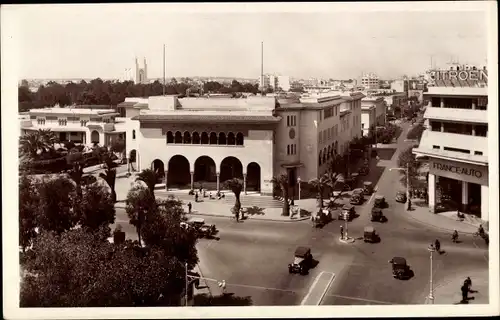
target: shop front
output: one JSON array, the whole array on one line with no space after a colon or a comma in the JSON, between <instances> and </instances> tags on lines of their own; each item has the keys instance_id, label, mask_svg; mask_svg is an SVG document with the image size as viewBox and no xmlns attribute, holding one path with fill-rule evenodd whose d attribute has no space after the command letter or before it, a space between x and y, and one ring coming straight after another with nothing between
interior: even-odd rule
<instances>
[{"instance_id":1,"label":"shop front","mask_svg":"<svg viewBox=\"0 0 500 320\"><path fill-rule=\"evenodd\" d=\"M429 176L428 180L429 200L429 207L431 212L435 212L437 206L446 202L449 210L460 210L460 211L474 214L486 221L488 220L488 191L488 166L434 158L429 158Z\"/></svg>"}]
</instances>

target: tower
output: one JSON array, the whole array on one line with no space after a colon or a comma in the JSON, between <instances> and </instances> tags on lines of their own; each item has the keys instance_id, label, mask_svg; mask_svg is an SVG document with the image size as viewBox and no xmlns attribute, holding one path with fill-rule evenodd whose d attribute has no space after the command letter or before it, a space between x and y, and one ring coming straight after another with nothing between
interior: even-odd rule
<instances>
[{"instance_id":1,"label":"tower","mask_svg":"<svg viewBox=\"0 0 500 320\"><path fill-rule=\"evenodd\" d=\"M146 58L144 57L142 67L139 63L137 57L135 59L135 72L133 78L134 82L137 84L145 84L148 82L147 73L147 65Z\"/></svg>"}]
</instances>

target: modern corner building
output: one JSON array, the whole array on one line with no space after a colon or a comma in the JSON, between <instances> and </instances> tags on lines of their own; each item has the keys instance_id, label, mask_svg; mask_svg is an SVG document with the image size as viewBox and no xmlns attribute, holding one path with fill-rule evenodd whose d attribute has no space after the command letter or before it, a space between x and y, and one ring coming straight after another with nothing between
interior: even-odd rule
<instances>
[{"instance_id":1,"label":"modern corner building","mask_svg":"<svg viewBox=\"0 0 500 320\"><path fill-rule=\"evenodd\" d=\"M162 175L167 189L196 188L201 184L206 188L220 190L223 182L234 177L242 179L244 183L244 192L251 191L269 195L273 193L272 178L282 173L287 174L292 186L298 181L307 181L326 172L329 160L355 136L360 136L361 100L364 95L356 93L343 96L316 97L287 99L258 96L238 99L227 97L179 98L175 96L158 96L146 98L128 98L117 107L125 109L128 126L126 145L127 154L131 162L136 162L136 170L151 168ZM346 134L341 133L343 127ZM344 118L353 120L340 120Z\"/></svg>"},{"instance_id":2,"label":"modern corner building","mask_svg":"<svg viewBox=\"0 0 500 320\"><path fill-rule=\"evenodd\" d=\"M365 96L361 101L361 109L362 113L361 118L361 124L364 137L368 135L371 128L375 129L376 126L381 126L385 124L386 118L386 114L387 110L385 101L383 97L371 96Z\"/></svg>"},{"instance_id":3,"label":"modern corner building","mask_svg":"<svg viewBox=\"0 0 500 320\"><path fill-rule=\"evenodd\" d=\"M413 150L416 155L425 157L429 159L428 190L430 211L435 212L436 206L441 200L441 196L446 195L460 205L462 211L474 213L485 221L489 221L488 152L488 116L487 112L488 102L487 84L478 80L472 84L470 80L457 83L449 81L441 81L434 86L429 88L425 96L429 98L430 104L427 108L424 115L426 127L418 147Z\"/></svg>"}]
</instances>

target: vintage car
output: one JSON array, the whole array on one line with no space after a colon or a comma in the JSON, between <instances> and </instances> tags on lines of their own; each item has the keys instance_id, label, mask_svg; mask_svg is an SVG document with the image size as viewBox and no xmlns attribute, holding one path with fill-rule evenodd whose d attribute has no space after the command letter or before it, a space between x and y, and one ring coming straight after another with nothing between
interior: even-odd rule
<instances>
[{"instance_id":1,"label":"vintage car","mask_svg":"<svg viewBox=\"0 0 500 320\"><path fill-rule=\"evenodd\" d=\"M369 173L370 169L369 171L369 167L368 165L364 165L359 171L359 175L364 176L365 176Z\"/></svg>"},{"instance_id":2,"label":"vintage car","mask_svg":"<svg viewBox=\"0 0 500 320\"><path fill-rule=\"evenodd\" d=\"M372 182L368 181L366 181L363 183L363 187L364 191L363 190L364 195L371 195L373 192L373 186Z\"/></svg>"},{"instance_id":3,"label":"vintage car","mask_svg":"<svg viewBox=\"0 0 500 320\"><path fill-rule=\"evenodd\" d=\"M295 251L294 258L294 262L288 265L289 273L298 273L305 276L308 272L313 260L310 248L306 247L298 246Z\"/></svg>"},{"instance_id":4,"label":"vintage car","mask_svg":"<svg viewBox=\"0 0 500 320\"><path fill-rule=\"evenodd\" d=\"M382 210L379 208L373 207L371 211L371 221L374 222L384 222L388 221L385 219L387 219L383 214Z\"/></svg>"},{"instance_id":5,"label":"vintage car","mask_svg":"<svg viewBox=\"0 0 500 320\"><path fill-rule=\"evenodd\" d=\"M198 237L203 238L210 238L215 236L218 232L218 231L215 226L216 225L209 225L205 224L205 220L202 218L191 218L185 222L181 222L181 226L191 228L193 228L198 236Z\"/></svg>"},{"instance_id":6,"label":"vintage car","mask_svg":"<svg viewBox=\"0 0 500 320\"><path fill-rule=\"evenodd\" d=\"M332 220L332 215L329 209L320 209L316 212L313 212L311 216L311 220L312 222L314 227L321 227L325 225Z\"/></svg>"},{"instance_id":7,"label":"vintage car","mask_svg":"<svg viewBox=\"0 0 500 320\"><path fill-rule=\"evenodd\" d=\"M410 275L410 269L405 258L401 257L394 257L388 262L392 265L392 269L393 277L400 280L408 278Z\"/></svg>"},{"instance_id":8,"label":"vintage car","mask_svg":"<svg viewBox=\"0 0 500 320\"><path fill-rule=\"evenodd\" d=\"M364 199L363 195L361 194L353 194L350 198L349 203L353 205L361 205L363 203Z\"/></svg>"},{"instance_id":9,"label":"vintage car","mask_svg":"<svg viewBox=\"0 0 500 320\"><path fill-rule=\"evenodd\" d=\"M373 158L377 157L378 153L377 150L373 149L371 151L371 157Z\"/></svg>"},{"instance_id":10,"label":"vintage car","mask_svg":"<svg viewBox=\"0 0 500 320\"><path fill-rule=\"evenodd\" d=\"M406 193L402 191L398 191L396 194L395 201L402 203L405 203L407 199Z\"/></svg>"},{"instance_id":11,"label":"vintage car","mask_svg":"<svg viewBox=\"0 0 500 320\"><path fill-rule=\"evenodd\" d=\"M363 236L364 242L366 242L375 243L380 242L380 238L378 234L376 232L373 226L366 226L364 229L364 238Z\"/></svg>"},{"instance_id":12,"label":"vintage car","mask_svg":"<svg viewBox=\"0 0 500 320\"><path fill-rule=\"evenodd\" d=\"M374 207L377 208L385 208L387 204L385 200L385 197L381 195L376 195L374 198Z\"/></svg>"},{"instance_id":13,"label":"vintage car","mask_svg":"<svg viewBox=\"0 0 500 320\"><path fill-rule=\"evenodd\" d=\"M353 219L356 212L354 206L350 204L345 204L342 208L341 212L339 215L339 220L351 221Z\"/></svg>"}]
</instances>

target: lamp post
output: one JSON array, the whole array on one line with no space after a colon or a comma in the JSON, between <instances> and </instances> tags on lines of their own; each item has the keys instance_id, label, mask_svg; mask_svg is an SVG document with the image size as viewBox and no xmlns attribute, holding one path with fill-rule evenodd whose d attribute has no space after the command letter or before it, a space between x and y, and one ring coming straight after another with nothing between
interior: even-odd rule
<instances>
[{"instance_id":1,"label":"lamp post","mask_svg":"<svg viewBox=\"0 0 500 320\"><path fill-rule=\"evenodd\" d=\"M428 251L430 252L430 289L428 298L429 298L431 304L434 304L433 285L433 252L435 252L435 248L433 244L432 244L428 247Z\"/></svg>"},{"instance_id":2,"label":"lamp post","mask_svg":"<svg viewBox=\"0 0 500 320\"><path fill-rule=\"evenodd\" d=\"M299 177L297 178L298 186L298 200L301 200L301 178Z\"/></svg>"},{"instance_id":3,"label":"lamp post","mask_svg":"<svg viewBox=\"0 0 500 320\"><path fill-rule=\"evenodd\" d=\"M188 266L186 262L185 265L185 305L187 308L188 304L188 288L189 284L188 275Z\"/></svg>"}]
</instances>

